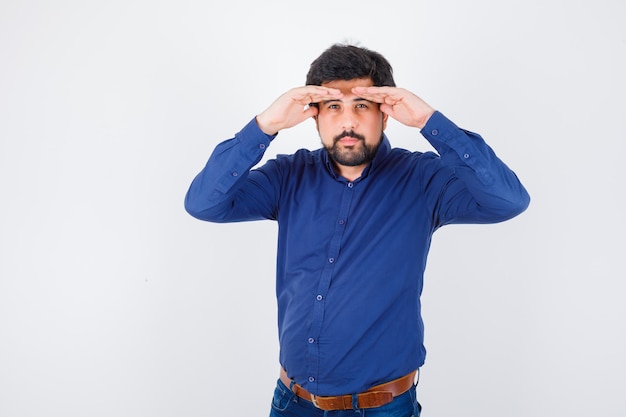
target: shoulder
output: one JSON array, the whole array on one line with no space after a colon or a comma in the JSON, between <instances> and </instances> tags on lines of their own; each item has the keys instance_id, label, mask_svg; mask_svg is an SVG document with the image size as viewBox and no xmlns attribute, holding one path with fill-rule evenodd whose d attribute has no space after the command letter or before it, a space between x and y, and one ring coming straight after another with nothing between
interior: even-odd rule
<instances>
[{"instance_id":1,"label":"shoulder","mask_svg":"<svg viewBox=\"0 0 626 417\"><path fill-rule=\"evenodd\" d=\"M322 149L314 150L305 149L303 148L296 151L290 154L277 154L273 157L267 160L259 169L266 172L276 172L276 174L285 175L302 174L306 171L313 171L319 169L319 167L323 166Z\"/></svg>"},{"instance_id":2,"label":"shoulder","mask_svg":"<svg viewBox=\"0 0 626 417\"><path fill-rule=\"evenodd\" d=\"M303 148L289 154L278 154L274 157L274 161L282 166L298 166L304 164L314 164L322 162L322 149L311 150Z\"/></svg>"},{"instance_id":3,"label":"shoulder","mask_svg":"<svg viewBox=\"0 0 626 417\"><path fill-rule=\"evenodd\" d=\"M427 162L439 159L439 155L434 152L430 151L423 152L419 151L413 151L397 147L393 147L389 152L387 156L386 160L396 163L402 162L403 163L427 163Z\"/></svg>"},{"instance_id":4,"label":"shoulder","mask_svg":"<svg viewBox=\"0 0 626 417\"><path fill-rule=\"evenodd\" d=\"M437 153L430 151L423 152L419 151L413 151L402 148L393 147L387 154L385 158L381 161L376 170L385 175L398 176L422 181L425 177L430 177L435 172L439 170L441 165L441 158Z\"/></svg>"}]
</instances>

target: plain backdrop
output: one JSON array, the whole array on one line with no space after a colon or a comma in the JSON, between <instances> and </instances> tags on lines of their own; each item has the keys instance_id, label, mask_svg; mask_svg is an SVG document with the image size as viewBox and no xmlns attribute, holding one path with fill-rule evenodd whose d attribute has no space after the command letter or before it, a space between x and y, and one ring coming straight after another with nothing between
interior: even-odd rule
<instances>
[{"instance_id":1,"label":"plain backdrop","mask_svg":"<svg viewBox=\"0 0 626 417\"><path fill-rule=\"evenodd\" d=\"M569 1L563 0L428 0L343 2L150 0L73 1L0 0L0 394L0 417L124 417L267 416L279 368L274 287L276 226L272 221L219 225L195 220L183 210L184 193L218 142L230 138L285 90L303 84L310 62L334 42L351 41L383 53L393 65L397 84L413 91L464 128L480 133L525 184L533 198L529 210L511 221L494 225L448 226L436 232L427 268L423 300L428 354L418 389L425 417L626 416L625 194L623 160L626 136L626 3L620 0ZM280 134L265 156L320 146L313 124L308 122ZM421 151L431 148L418 132L391 121L387 131L393 145Z\"/></svg>"}]
</instances>

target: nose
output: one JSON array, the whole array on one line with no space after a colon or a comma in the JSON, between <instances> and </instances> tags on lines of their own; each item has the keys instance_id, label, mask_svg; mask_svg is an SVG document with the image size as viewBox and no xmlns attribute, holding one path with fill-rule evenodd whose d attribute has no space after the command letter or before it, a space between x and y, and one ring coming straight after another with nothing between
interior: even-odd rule
<instances>
[{"instance_id":1,"label":"nose","mask_svg":"<svg viewBox=\"0 0 626 417\"><path fill-rule=\"evenodd\" d=\"M357 123L358 124L355 111L349 107L345 107L343 110L341 120L341 128L347 131L352 130L357 127Z\"/></svg>"}]
</instances>

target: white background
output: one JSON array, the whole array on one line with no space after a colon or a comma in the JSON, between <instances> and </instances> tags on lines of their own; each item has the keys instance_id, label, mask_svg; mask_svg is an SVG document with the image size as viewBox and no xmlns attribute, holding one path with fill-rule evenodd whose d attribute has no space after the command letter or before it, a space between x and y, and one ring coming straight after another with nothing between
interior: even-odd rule
<instances>
[{"instance_id":1,"label":"white background","mask_svg":"<svg viewBox=\"0 0 626 417\"><path fill-rule=\"evenodd\" d=\"M428 355L418 390L425 416L604 416L626 416L626 348L624 178L626 95L626 6L622 0L482 0L217 2L191 0L35 1L0 1L0 389L0 417L83 417L266 416L278 372L274 286L276 225L270 222L217 225L195 220L183 210L183 195L217 143L231 136L286 89L303 84L310 62L332 43L349 40L383 53L392 63L398 85L412 90L463 127L480 133L525 184L532 197L531 207L519 217L498 225L448 226L435 234L423 297ZM312 122L280 134L266 156L319 145ZM393 145L418 150L430 149L418 132L391 122L387 131Z\"/></svg>"}]
</instances>

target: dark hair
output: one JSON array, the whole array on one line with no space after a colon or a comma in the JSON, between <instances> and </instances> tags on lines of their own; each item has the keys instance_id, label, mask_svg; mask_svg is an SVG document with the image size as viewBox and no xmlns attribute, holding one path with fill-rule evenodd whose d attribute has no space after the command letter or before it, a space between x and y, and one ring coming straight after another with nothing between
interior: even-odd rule
<instances>
[{"instance_id":1,"label":"dark hair","mask_svg":"<svg viewBox=\"0 0 626 417\"><path fill-rule=\"evenodd\" d=\"M316 59L312 63L306 78L306 85L320 85L327 82L338 80L351 80L359 78L371 78L374 86L391 86L395 87L391 66L387 60L379 53L366 48L348 44L334 44L326 50Z\"/></svg>"}]
</instances>

